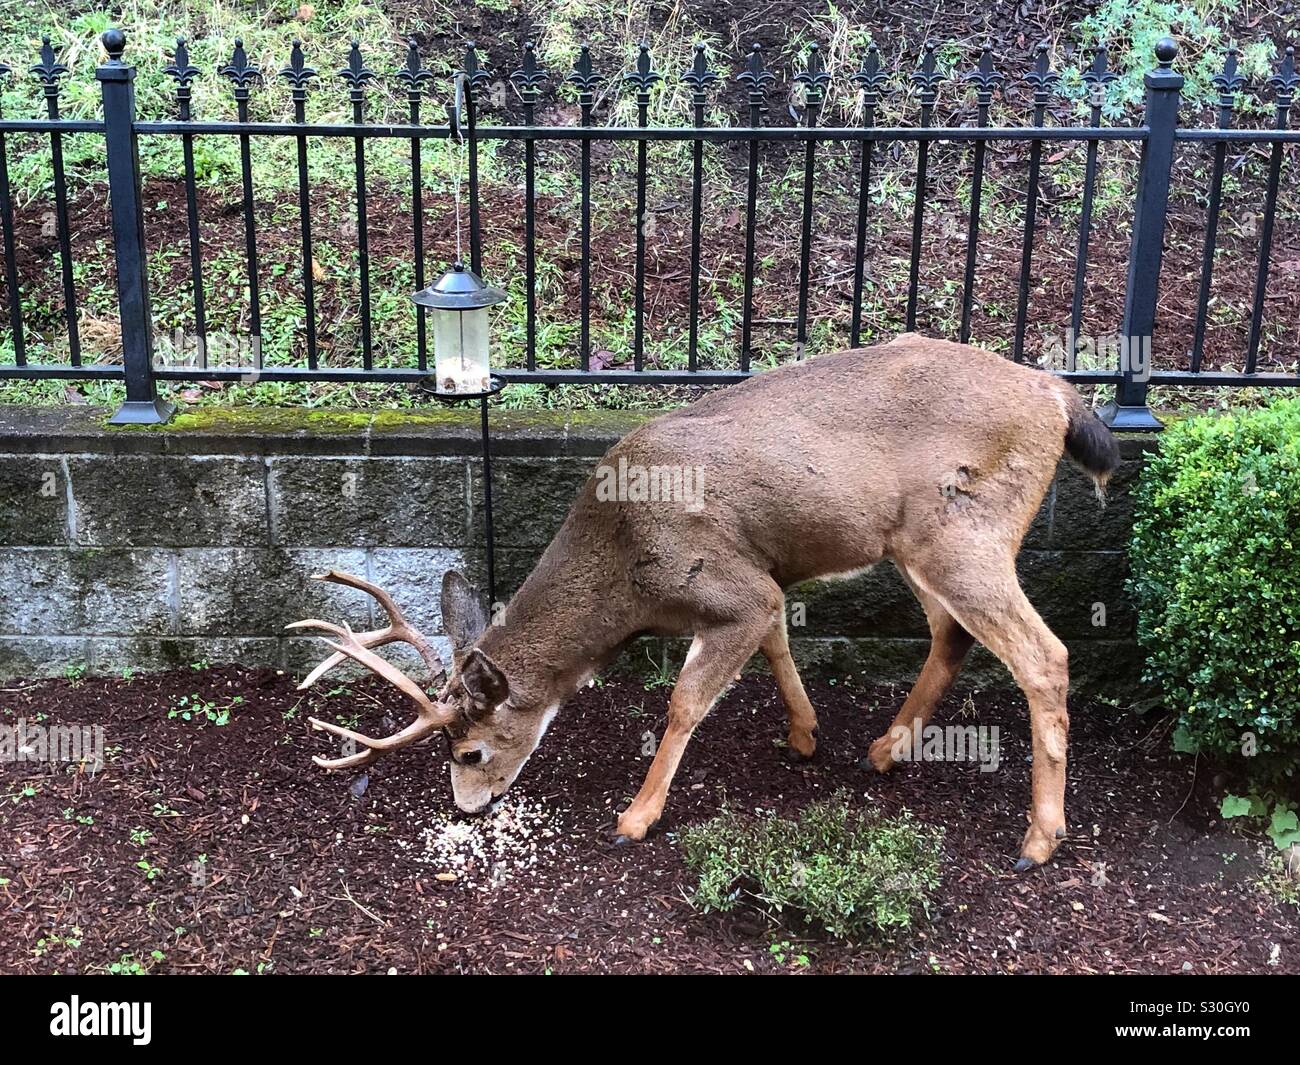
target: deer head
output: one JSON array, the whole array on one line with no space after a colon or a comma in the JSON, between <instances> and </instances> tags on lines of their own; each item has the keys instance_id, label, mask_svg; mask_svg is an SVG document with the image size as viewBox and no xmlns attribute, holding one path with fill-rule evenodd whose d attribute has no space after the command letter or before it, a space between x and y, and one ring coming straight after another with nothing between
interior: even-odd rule
<instances>
[{"instance_id":1,"label":"deer head","mask_svg":"<svg viewBox=\"0 0 1300 1065\"><path fill-rule=\"evenodd\" d=\"M449 677L440 658L424 636L408 623L390 596L377 586L350 574L332 571L312 578L361 589L374 597L387 612L390 623L383 629L357 634L348 627L313 618L287 625L287 629L318 629L338 638L324 641L335 651L305 678L298 688L304 691L345 658L353 659L404 692L415 703L416 720L394 735L377 739L320 719L309 718L312 727L346 738L363 749L336 759L313 758L314 763L328 771L367 765L383 753L400 748L442 730L452 753L450 773L455 801L464 812L480 813L507 790L539 743L554 713L554 707L533 706L512 690L505 674L484 651L475 646L488 626L488 618L477 593L461 574L451 570L444 575L441 604L444 628L453 644L453 668ZM430 676L423 686L373 650L396 641L407 642L421 654ZM438 690L431 698L427 689Z\"/></svg>"}]
</instances>

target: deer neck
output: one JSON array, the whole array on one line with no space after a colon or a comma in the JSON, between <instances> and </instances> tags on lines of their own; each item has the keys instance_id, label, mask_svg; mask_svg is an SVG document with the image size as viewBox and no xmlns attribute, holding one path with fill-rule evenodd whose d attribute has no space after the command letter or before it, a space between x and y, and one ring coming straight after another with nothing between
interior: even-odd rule
<instances>
[{"instance_id":1,"label":"deer neck","mask_svg":"<svg viewBox=\"0 0 1300 1065\"><path fill-rule=\"evenodd\" d=\"M568 550L563 533L546 551L537 567L483 634L477 646L505 672L516 701L529 706L548 708L567 700L613 658L623 643L641 628L634 614L633 601L621 576L622 568L594 555L598 552Z\"/></svg>"}]
</instances>

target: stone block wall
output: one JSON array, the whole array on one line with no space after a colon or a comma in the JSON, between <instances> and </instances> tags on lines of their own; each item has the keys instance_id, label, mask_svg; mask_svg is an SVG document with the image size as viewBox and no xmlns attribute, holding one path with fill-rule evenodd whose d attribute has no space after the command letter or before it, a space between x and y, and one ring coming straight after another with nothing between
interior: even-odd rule
<instances>
[{"instance_id":1,"label":"stone block wall","mask_svg":"<svg viewBox=\"0 0 1300 1065\"><path fill-rule=\"evenodd\" d=\"M372 628L379 620L365 595L306 579L333 566L363 575L390 590L418 627L440 635L438 593L443 572L452 565L483 581L482 477L476 412L452 410L378 414L265 410L199 411L161 428L108 428L99 410L0 407L0 677L168 668L201 661L272 665L296 671L321 656L316 641L283 633L285 623L312 615ZM1132 613L1123 593L1134 484L1146 444L1128 439L1108 507L1099 509L1088 481L1064 463L1021 552L1020 571L1027 594L1070 647L1076 683L1091 688L1133 681L1136 668ZM576 492L607 447L642 420L622 412L493 413L493 473L499 595L516 588L559 526ZM904 683L913 678L929 643L923 612L890 565L848 582L806 584L790 591L792 643L804 663ZM677 642L650 641L630 658L635 665L671 661L683 651ZM999 665L977 653L965 677L970 684L1009 684Z\"/></svg>"}]
</instances>

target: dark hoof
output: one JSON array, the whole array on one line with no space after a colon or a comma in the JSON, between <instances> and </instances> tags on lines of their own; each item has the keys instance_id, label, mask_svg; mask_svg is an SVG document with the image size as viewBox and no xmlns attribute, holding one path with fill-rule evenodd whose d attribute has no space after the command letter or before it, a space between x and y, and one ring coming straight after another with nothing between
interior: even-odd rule
<instances>
[{"instance_id":1,"label":"dark hoof","mask_svg":"<svg viewBox=\"0 0 1300 1065\"><path fill-rule=\"evenodd\" d=\"M1032 860L1023 856L1016 863L1013 870L1018 873L1026 872L1035 868L1037 864Z\"/></svg>"},{"instance_id":2,"label":"dark hoof","mask_svg":"<svg viewBox=\"0 0 1300 1065\"><path fill-rule=\"evenodd\" d=\"M1057 829L1054 837L1058 840L1064 840L1067 835L1066 829L1063 827Z\"/></svg>"}]
</instances>

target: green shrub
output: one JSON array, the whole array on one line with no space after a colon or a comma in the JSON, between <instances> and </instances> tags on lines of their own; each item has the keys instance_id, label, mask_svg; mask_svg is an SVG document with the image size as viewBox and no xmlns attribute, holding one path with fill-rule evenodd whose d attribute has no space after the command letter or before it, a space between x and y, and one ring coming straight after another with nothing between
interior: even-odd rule
<instances>
[{"instance_id":1,"label":"green shrub","mask_svg":"<svg viewBox=\"0 0 1300 1065\"><path fill-rule=\"evenodd\" d=\"M788 908L836 937L852 937L907 929L918 915L928 912L928 895L940 881L939 864L942 830L917 823L908 812L893 818L851 810L844 795L809 805L796 819L748 816L728 811L681 834L681 843L687 866L700 877L693 901L704 910L729 911L746 902L755 904L771 917Z\"/></svg>"},{"instance_id":2,"label":"green shrub","mask_svg":"<svg viewBox=\"0 0 1300 1065\"><path fill-rule=\"evenodd\" d=\"M1256 783L1275 784L1291 776L1300 747L1300 552L1300 400L1285 400L1248 413L1200 417L1170 426L1162 436L1160 450L1144 470L1137 502L1129 587L1138 607L1138 639L1147 654L1147 678L1158 684L1167 703L1180 714L1174 745L1181 750L1230 757Z\"/></svg>"}]
</instances>

